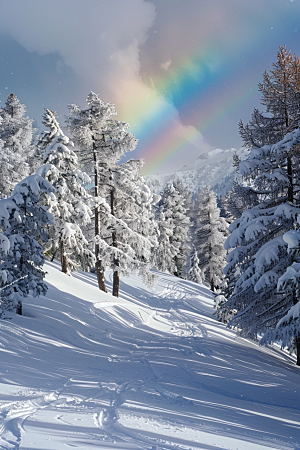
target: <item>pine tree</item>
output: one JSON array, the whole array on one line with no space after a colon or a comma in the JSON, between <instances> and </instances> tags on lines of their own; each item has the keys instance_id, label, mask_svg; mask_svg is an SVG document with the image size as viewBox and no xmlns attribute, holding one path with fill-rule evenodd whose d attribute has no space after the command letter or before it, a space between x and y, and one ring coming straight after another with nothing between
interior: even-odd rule
<instances>
[{"instance_id":1,"label":"pine tree","mask_svg":"<svg viewBox=\"0 0 300 450\"><path fill-rule=\"evenodd\" d=\"M106 292L104 277L104 271L107 264L114 269L113 295L117 296L119 289L119 273L125 273L129 270L139 270L143 262L144 272L148 273L147 265L152 244L143 234L142 228L149 226L142 223L140 217L142 205L138 214L138 198L146 188L141 189L141 185L145 185L138 174L139 162L130 161L119 165L121 159L126 153L135 149L137 142L133 134L128 132L129 124L118 121L114 119L116 112L113 104L103 102L91 91L86 100L88 109L82 110L77 105L71 105L67 123L76 143L80 149L82 161L87 171L94 175L95 223L95 240L96 268L99 288ZM138 223L140 228L136 230Z\"/></svg>"},{"instance_id":2,"label":"pine tree","mask_svg":"<svg viewBox=\"0 0 300 450\"><path fill-rule=\"evenodd\" d=\"M46 294L47 287L43 281L44 273L42 269L44 259L42 243L46 242L48 237L46 226L52 223L52 215L47 211L47 207L39 205L43 193L51 194L53 189L50 183L38 175L34 174L26 178L17 184L10 198L0 200L0 317L7 311L15 311L22 315L22 299L30 294L34 296Z\"/></svg>"},{"instance_id":3,"label":"pine tree","mask_svg":"<svg viewBox=\"0 0 300 450\"><path fill-rule=\"evenodd\" d=\"M278 293L287 293L292 299L293 305L285 305L291 307L282 318L278 322L275 328L267 330L262 339L260 344L269 344L273 342L280 342L282 348L287 347L291 352L296 350L297 358L297 365L300 365L300 232L297 230L291 230L283 235L283 239L287 246L287 251L291 258L292 263L287 268L285 272L278 280L277 287ZM298 216L298 223L299 225L300 216Z\"/></svg>"},{"instance_id":4,"label":"pine tree","mask_svg":"<svg viewBox=\"0 0 300 450\"><path fill-rule=\"evenodd\" d=\"M228 301L223 307L227 309L236 309L238 313L231 322L241 329L243 334L256 337L257 333L266 331L266 329L274 327L290 306L292 301L291 294L276 293L277 282L291 263L291 256L286 251L287 245L283 238L284 233L292 229L300 210L297 206L299 202L298 188L299 180L299 158L298 151L300 140L300 130L296 129L286 135L284 139L273 145L267 145L260 148L251 150L248 158L240 163L240 171L260 200L260 204L243 212L242 216L230 225L231 234L225 244L225 249L230 250L227 259L226 275L232 287L232 280L236 281ZM289 176L289 170L286 163L288 156L292 166L293 180Z\"/></svg>"},{"instance_id":5,"label":"pine tree","mask_svg":"<svg viewBox=\"0 0 300 450\"><path fill-rule=\"evenodd\" d=\"M94 263L94 256L88 247L88 243L82 232L82 228L91 222L92 212L88 204L89 197L83 185L86 180L87 176L78 169L78 159L73 149L74 145L64 133L61 129L53 111L46 109L44 116L44 123L51 129L48 133L44 131L42 140L45 153L44 161L44 165L38 169L37 173L45 177L52 184L55 189L56 196L54 202L48 196L50 209L53 214L55 219L55 224L51 232L50 248L53 255L59 250L62 269L63 273L69 273L69 271L77 270L80 266L84 269L91 267Z\"/></svg>"},{"instance_id":6,"label":"pine tree","mask_svg":"<svg viewBox=\"0 0 300 450\"><path fill-rule=\"evenodd\" d=\"M167 183L162 193L161 199L158 204L158 212L159 242L156 254L157 266L160 270L168 272L180 277L185 277L186 264L189 252L189 234L190 220L188 216L188 204L189 194L180 180L174 180Z\"/></svg>"},{"instance_id":7,"label":"pine tree","mask_svg":"<svg viewBox=\"0 0 300 450\"><path fill-rule=\"evenodd\" d=\"M187 275L188 280L195 282L199 284L202 284L202 279L201 270L199 266L199 260L197 251L193 248L190 253L189 264L188 277Z\"/></svg>"},{"instance_id":8,"label":"pine tree","mask_svg":"<svg viewBox=\"0 0 300 450\"><path fill-rule=\"evenodd\" d=\"M225 270L227 280L229 300L221 307L225 310L237 309L237 314L230 323L239 327L244 335L256 337L257 333L275 327L280 318L284 316L293 301L291 292L277 292L277 282L291 263L291 255L286 252L287 245L283 237L286 232L294 227L299 210L300 157L299 150L299 138L300 72L300 61L296 55L291 55L285 46L279 48L276 62L269 73L264 73L263 83L259 84L259 89L262 94L261 103L265 106L267 114L255 110L250 122L245 127L240 121L240 133L246 146L250 151L246 160L238 162L239 170L247 186L247 192L252 195L253 203L249 202L245 211L230 226L231 234L224 245L230 252L227 259L228 264Z\"/></svg>"},{"instance_id":9,"label":"pine tree","mask_svg":"<svg viewBox=\"0 0 300 450\"><path fill-rule=\"evenodd\" d=\"M250 186L244 185L244 183L240 181L234 181L231 189L225 196L220 199L220 201L224 215L229 223L231 223L235 220L239 218L245 210L250 209L255 206L259 204L259 196L252 190Z\"/></svg>"},{"instance_id":10,"label":"pine tree","mask_svg":"<svg viewBox=\"0 0 300 450\"><path fill-rule=\"evenodd\" d=\"M142 275L146 282L151 280L150 266L152 250L156 243L156 227L152 211L153 196L144 179L140 176L139 171L142 164L140 161L131 160L119 165L111 172L110 184L105 201L100 205L99 209L101 228L96 240L101 250L103 265L113 268L113 295L119 297L119 274L126 275L131 272L136 272Z\"/></svg>"},{"instance_id":11,"label":"pine tree","mask_svg":"<svg viewBox=\"0 0 300 450\"><path fill-rule=\"evenodd\" d=\"M16 96L12 93L7 99L4 107L0 107L0 140L1 144L0 161L1 170L0 189L0 198L4 198L12 194L15 184L30 174L31 168L34 164L35 150L33 143L33 135L32 120L25 116L26 111L25 106L20 103Z\"/></svg>"},{"instance_id":12,"label":"pine tree","mask_svg":"<svg viewBox=\"0 0 300 450\"><path fill-rule=\"evenodd\" d=\"M267 114L260 113L256 108L249 123L244 125L241 120L239 126L241 136L247 148L258 148L262 146L279 142L290 131L295 129L299 126L300 112L299 114L300 92L300 61L297 55L291 55L290 51L284 46L279 48L277 55L277 61L270 72L265 72L263 76L263 82L259 84L259 90L262 95L261 103L265 106Z\"/></svg>"},{"instance_id":13,"label":"pine tree","mask_svg":"<svg viewBox=\"0 0 300 450\"><path fill-rule=\"evenodd\" d=\"M224 218L220 217L220 210L217 205L217 201L215 193L208 186L196 195L193 213L192 228L192 233L194 246L197 251L199 259L199 267L201 270L202 278L210 287L213 290L219 286L223 279L223 269L225 265L226 257L226 252L224 249L224 244L228 231L228 227Z\"/></svg>"}]
</instances>

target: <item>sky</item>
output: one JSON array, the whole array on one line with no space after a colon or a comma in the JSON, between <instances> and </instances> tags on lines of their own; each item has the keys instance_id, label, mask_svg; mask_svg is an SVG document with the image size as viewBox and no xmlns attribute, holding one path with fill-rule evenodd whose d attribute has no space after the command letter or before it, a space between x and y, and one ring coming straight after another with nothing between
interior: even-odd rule
<instances>
[{"instance_id":1,"label":"sky","mask_svg":"<svg viewBox=\"0 0 300 450\"><path fill-rule=\"evenodd\" d=\"M238 121L248 122L255 107L263 110L257 86L262 80L263 71L272 69L279 46L286 45L291 52L300 55L300 0L138 0L53 0L49 2L38 0L0 0L0 105L4 106L6 98L12 91L26 107L28 116L34 119L41 132L44 107L56 111L62 126L68 111L67 105L75 103L84 108L86 95L92 90L105 102L114 103L118 114L117 119L130 123L130 130L139 141L137 148L129 157L145 160L143 174L160 173L177 170L186 164L190 164L201 154L213 149L241 148L242 144L238 131Z\"/></svg>"}]
</instances>

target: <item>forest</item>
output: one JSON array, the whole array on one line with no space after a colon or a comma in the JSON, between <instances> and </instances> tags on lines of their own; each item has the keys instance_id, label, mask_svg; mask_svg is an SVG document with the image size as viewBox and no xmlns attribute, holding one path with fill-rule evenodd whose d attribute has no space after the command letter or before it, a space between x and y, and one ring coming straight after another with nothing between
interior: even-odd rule
<instances>
[{"instance_id":1,"label":"forest","mask_svg":"<svg viewBox=\"0 0 300 450\"><path fill-rule=\"evenodd\" d=\"M112 296L119 297L120 275L139 274L148 286L154 283L154 269L209 287L215 296L216 318L241 335L268 344L279 342L281 347L297 354L297 364L300 365L300 150L300 59L283 46L278 49L277 60L270 71L265 73L259 87L263 111L255 109L248 124L240 122L239 128L248 156L242 161L236 154L232 162L239 176L228 193L219 199L208 185L195 192L190 191L176 175L165 185L160 193L153 192L140 172L144 161L129 159L138 142L129 129L129 124L116 120L116 110L113 104L103 102L93 91L88 94L84 110L75 104L69 105L65 122L61 125L54 111L46 108L43 118L44 131L38 134L19 99L12 93L0 109L0 318L5 319L14 313L22 314L22 300L30 295L34 297L46 294L44 260L60 259L62 272L67 276L78 270L95 273L100 291L107 292L105 270L109 268L113 273Z\"/></svg>"}]
</instances>

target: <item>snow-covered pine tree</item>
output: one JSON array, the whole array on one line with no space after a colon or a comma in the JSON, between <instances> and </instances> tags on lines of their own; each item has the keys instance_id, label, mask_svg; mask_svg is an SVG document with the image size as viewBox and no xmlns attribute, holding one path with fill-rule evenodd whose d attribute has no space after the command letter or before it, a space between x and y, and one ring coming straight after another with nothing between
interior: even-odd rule
<instances>
[{"instance_id":1,"label":"snow-covered pine tree","mask_svg":"<svg viewBox=\"0 0 300 450\"><path fill-rule=\"evenodd\" d=\"M276 292L277 281L291 263L291 255L286 252L287 245L283 238L283 234L293 228L300 209L294 205L299 205L299 158L300 130L296 129L286 135L284 139L273 145L266 145L260 148L251 150L247 159L240 162L240 171L253 191L259 196L260 204L243 212L242 216L230 225L231 234L224 245L229 252L225 272L228 279L238 280L226 304L221 307L228 309L236 309L238 313L230 323L239 327L244 335L256 337L257 333L273 327L292 304L292 298L290 294Z\"/></svg>"},{"instance_id":2,"label":"snow-covered pine tree","mask_svg":"<svg viewBox=\"0 0 300 450\"><path fill-rule=\"evenodd\" d=\"M225 196L221 198L221 204L226 220L230 223L239 218L245 210L249 209L260 203L258 196L251 188L240 181L234 181L231 190L227 192Z\"/></svg>"},{"instance_id":3,"label":"snow-covered pine tree","mask_svg":"<svg viewBox=\"0 0 300 450\"><path fill-rule=\"evenodd\" d=\"M197 250L193 248L190 253L189 262L189 268L187 278L189 280L195 282L199 284L202 284L202 279L201 270L199 266L199 260Z\"/></svg>"},{"instance_id":4,"label":"snow-covered pine tree","mask_svg":"<svg viewBox=\"0 0 300 450\"><path fill-rule=\"evenodd\" d=\"M1 233L0 240L0 317L7 311L15 311L22 315L22 298L32 295L36 296L45 294L47 287L43 281L45 274L42 269L44 260L42 243L46 242L48 238L46 227L53 222L52 215L47 211L47 207L40 205L41 196L45 193L49 194L53 193L53 188L49 182L35 173L19 182L14 189L12 194L9 198L0 200L0 229Z\"/></svg>"},{"instance_id":5,"label":"snow-covered pine tree","mask_svg":"<svg viewBox=\"0 0 300 450\"><path fill-rule=\"evenodd\" d=\"M44 132L42 140L39 145L45 147L44 165L37 170L37 173L49 181L55 189L56 197L53 204L50 197L49 210L54 216L55 222L54 226L50 232L51 239L48 244L54 256L58 249L60 256L62 271L65 273L76 270L80 267L86 269L94 265L94 254L89 250L88 243L82 232L82 228L91 222L92 212L88 204L89 197L83 185L86 181L87 175L82 172L78 169L78 158L73 149L74 145L63 132L60 127L54 112L50 110L46 109L43 118L43 123L50 128L50 132Z\"/></svg>"},{"instance_id":6,"label":"snow-covered pine tree","mask_svg":"<svg viewBox=\"0 0 300 450\"><path fill-rule=\"evenodd\" d=\"M298 56L294 55L284 46L279 48L277 55L277 61L270 72L265 72L263 76L263 82L259 84L259 90L262 95L261 103L265 106L267 114L260 113L256 108L249 123L244 125L241 120L239 126L241 136L247 148L258 148L264 145L273 144L282 140L286 133L293 130L299 126L300 112L299 113L300 93L300 61Z\"/></svg>"},{"instance_id":7,"label":"snow-covered pine tree","mask_svg":"<svg viewBox=\"0 0 300 450\"><path fill-rule=\"evenodd\" d=\"M290 294L293 304L283 317L279 321L274 329L267 330L262 339L260 344L269 344L275 342L280 342L282 348L286 347L291 351L296 350L297 358L297 365L300 365L300 232L297 230L291 230L283 235L283 239L287 246L287 250L292 258L292 265L288 266L284 274L278 279L277 288L279 293L285 292ZM298 215L298 225L300 218Z\"/></svg>"},{"instance_id":8,"label":"snow-covered pine tree","mask_svg":"<svg viewBox=\"0 0 300 450\"><path fill-rule=\"evenodd\" d=\"M171 180L166 185L161 195L161 198L158 204L158 210L157 214L159 231L159 242L156 254L156 263L159 270L166 271L180 277L184 277L185 275L187 260L189 253L189 236L190 220L188 216L189 202L189 193L183 185L182 180Z\"/></svg>"},{"instance_id":9,"label":"snow-covered pine tree","mask_svg":"<svg viewBox=\"0 0 300 450\"><path fill-rule=\"evenodd\" d=\"M56 113L55 111L48 109L45 108L45 111L43 115L43 118L42 123L50 130L43 131L40 136L39 138L38 145L41 149L44 154L48 146L50 146L57 135L61 130L60 126L57 120Z\"/></svg>"},{"instance_id":10,"label":"snow-covered pine tree","mask_svg":"<svg viewBox=\"0 0 300 450\"><path fill-rule=\"evenodd\" d=\"M99 235L95 238L101 251L103 264L113 269L113 295L119 297L119 274L127 274L131 272L136 272L142 275L146 282L151 280L150 266L152 250L156 243L156 226L152 211L153 196L144 179L140 176L139 172L142 162L133 160L118 165L111 171L110 184L107 188L106 199L99 207L100 221L101 225Z\"/></svg>"},{"instance_id":11,"label":"snow-covered pine tree","mask_svg":"<svg viewBox=\"0 0 300 450\"><path fill-rule=\"evenodd\" d=\"M201 270L202 280L208 284L212 290L220 286L224 276L223 269L226 263L226 252L224 249L224 243L228 234L228 226L226 220L220 216L220 210L217 205L216 194L211 190L209 186L205 188L197 193L195 200L192 221L192 233L194 246L197 251L199 260L199 266Z\"/></svg>"},{"instance_id":12,"label":"snow-covered pine tree","mask_svg":"<svg viewBox=\"0 0 300 450\"><path fill-rule=\"evenodd\" d=\"M1 143L0 162L1 169L0 190L0 198L4 198L10 196L17 182L18 182L30 174L31 168L34 164L35 150L33 143L34 133L32 126L32 120L25 116L26 111L25 106L20 103L16 96L12 93L7 99L4 107L0 107L0 139Z\"/></svg>"},{"instance_id":13,"label":"snow-covered pine tree","mask_svg":"<svg viewBox=\"0 0 300 450\"><path fill-rule=\"evenodd\" d=\"M104 270L109 261L114 270L114 279L113 294L118 296L119 282L119 273L129 270L129 260L137 268L141 262L133 245L134 234L139 246L143 240L145 254L151 246L150 240L146 245L146 237L129 226L129 222L137 224L137 217L126 216L130 208L129 203L135 204L134 196L137 186L132 190L130 196L125 185L132 181L129 174L137 173L133 162L126 165L119 165L120 160L126 153L135 149L137 142L133 134L128 132L129 124L114 119L116 113L114 105L102 102L95 93L91 92L86 99L87 109L82 110L74 104L69 107L70 112L67 120L67 124L77 145L80 149L81 157L87 171L94 176L95 218L95 231L96 243L95 247L97 276L100 289L106 292L104 277ZM123 200L120 200L122 191L123 189ZM122 207L121 202L127 201ZM126 178L125 174L130 177ZM144 254L143 258L147 259Z\"/></svg>"},{"instance_id":14,"label":"snow-covered pine tree","mask_svg":"<svg viewBox=\"0 0 300 450\"><path fill-rule=\"evenodd\" d=\"M173 228L173 222L172 217L168 214L167 209L164 213L162 210L162 205L161 203L156 216L157 220L159 233L158 241L158 245L155 252L155 265L160 271L164 272L168 272L174 274L177 269L175 263L175 258L177 251L176 246L172 244Z\"/></svg>"}]
</instances>

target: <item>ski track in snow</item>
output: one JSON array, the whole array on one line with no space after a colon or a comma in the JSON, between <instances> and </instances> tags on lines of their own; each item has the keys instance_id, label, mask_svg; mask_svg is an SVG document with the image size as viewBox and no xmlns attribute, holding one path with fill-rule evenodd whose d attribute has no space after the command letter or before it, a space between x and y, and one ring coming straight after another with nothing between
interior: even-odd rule
<instances>
[{"instance_id":1,"label":"ski track in snow","mask_svg":"<svg viewBox=\"0 0 300 450\"><path fill-rule=\"evenodd\" d=\"M30 298L24 302L24 316L0 322L0 448L4 450L59 450L67 448L96 449L193 450L233 450L300 449L299 368L294 366L294 358L275 349L261 348L255 343L241 339L212 317L213 294L204 287L163 274L158 274L156 283L152 291L146 288L138 277L122 278L120 299L115 299L109 294L99 293L94 275L81 273L68 277L61 273L55 263L47 263L49 290L46 298L34 299Z\"/></svg>"}]
</instances>

